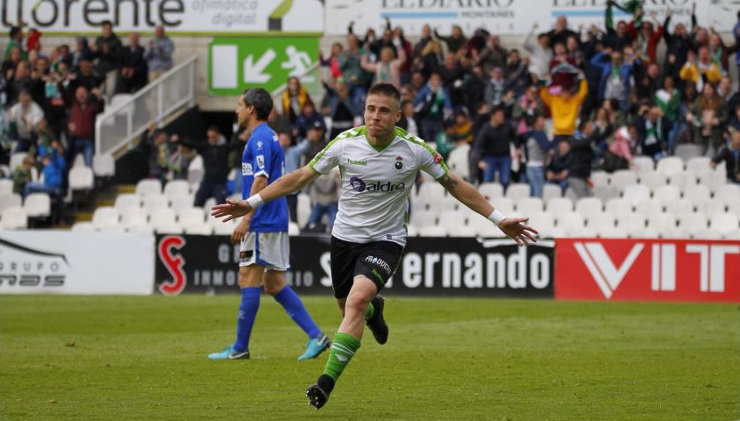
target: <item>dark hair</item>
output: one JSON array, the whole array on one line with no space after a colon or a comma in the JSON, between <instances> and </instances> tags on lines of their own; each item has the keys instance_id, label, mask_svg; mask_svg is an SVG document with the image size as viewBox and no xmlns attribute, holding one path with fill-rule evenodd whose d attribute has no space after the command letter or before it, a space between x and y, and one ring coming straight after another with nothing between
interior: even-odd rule
<instances>
[{"instance_id":1,"label":"dark hair","mask_svg":"<svg viewBox=\"0 0 740 421\"><path fill-rule=\"evenodd\" d=\"M248 88L243 92L242 97L245 105L250 105L255 107L257 119L261 121L266 121L273 108L273 100L269 93L264 88Z\"/></svg>"},{"instance_id":2,"label":"dark hair","mask_svg":"<svg viewBox=\"0 0 740 421\"><path fill-rule=\"evenodd\" d=\"M208 125L207 131L214 131L220 133L220 128L216 125L210 125L209 127Z\"/></svg>"},{"instance_id":3,"label":"dark hair","mask_svg":"<svg viewBox=\"0 0 740 421\"><path fill-rule=\"evenodd\" d=\"M382 95L391 97L400 105L401 97L400 92L393 84L380 82L375 84L370 88L368 92L368 96L373 94L378 95Z\"/></svg>"},{"instance_id":4,"label":"dark hair","mask_svg":"<svg viewBox=\"0 0 740 421\"><path fill-rule=\"evenodd\" d=\"M11 39L15 37L21 30L21 28L17 26L12 26L10 30L9 31L9 36Z\"/></svg>"},{"instance_id":5,"label":"dark hair","mask_svg":"<svg viewBox=\"0 0 740 421\"><path fill-rule=\"evenodd\" d=\"M402 102L401 100L400 108L402 109L408 104L413 104L411 100L403 100Z\"/></svg>"},{"instance_id":6,"label":"dark hair","mask_svg":"<svg viewBox=\"0 0 740 421\"><path fill-rule=\"evenodd\" d=\"M101 22L101 27L107 25L112 27L113 25L112 21L108 20L105 20Z\"/></svg>"},{"instance_id":7,"label":"dark hair","mask_svg":"<svg viewBox=\"0 0 740 421\"><path fill-rule=\"evenodd\" d=\"M491 111L491 115L493 116L495 114L499 112L505 113L505 107L501 105L496 105L498 106L493 107Z\"/></svg>"}]
</instances>

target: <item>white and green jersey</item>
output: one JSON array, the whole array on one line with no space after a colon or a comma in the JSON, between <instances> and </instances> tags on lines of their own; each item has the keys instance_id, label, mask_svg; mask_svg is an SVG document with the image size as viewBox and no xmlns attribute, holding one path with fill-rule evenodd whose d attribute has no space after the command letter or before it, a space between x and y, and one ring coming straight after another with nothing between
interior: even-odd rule
<instances>
[{"instance_id":1,"label":"white and green jersey","mask_svg":"<svg viewBox=\"0 0 740 421\"><path fill-rule=\"evenodd\" d=\"M406 226L409 208L408 198L414 184L418 170L424 170L436 180L445 175L447 168L441 156L420 139L399 128L395 129L395 138L385 148L374 148L366 138L366 126L361 126L343 132L328 144L308 165L315 171L324 174L339 165L341 177L339 208L331 234L344 241L363 243L375 241L391 241L405 246L407 233Z\"/></svg>"}]
</instances>

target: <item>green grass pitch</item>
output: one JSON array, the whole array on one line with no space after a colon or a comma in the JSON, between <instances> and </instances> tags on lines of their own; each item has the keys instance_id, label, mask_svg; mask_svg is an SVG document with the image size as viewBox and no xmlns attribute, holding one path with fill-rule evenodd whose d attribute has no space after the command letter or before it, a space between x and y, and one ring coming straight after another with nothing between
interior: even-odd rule
<instances>
[{"instance_id":1,"label":"green grass pitch","mask_svg":"<svg viewBox=\"0 0 740 421\"><path fill-rule=\"evenodd\" d=\"M681 304L566 302L526 300L388 298L385 314L391 328L388 345L378 346L367 331L361 348L340 380L326 407L317 412L307 405L304 391L322 371L327 353L307 362L296 362L306 339L270 297L263 297L251 344L252 360L208 361L206 355L232 342L238 296L129 297L3 296L0 300L0 419L5 420L232 420L312 420L433 420L740 420L740 307L736 304ZM322 328L333 334L340 320L336 306L329 297L304 297L306 305Z\"/></svg>"}]
</instances>

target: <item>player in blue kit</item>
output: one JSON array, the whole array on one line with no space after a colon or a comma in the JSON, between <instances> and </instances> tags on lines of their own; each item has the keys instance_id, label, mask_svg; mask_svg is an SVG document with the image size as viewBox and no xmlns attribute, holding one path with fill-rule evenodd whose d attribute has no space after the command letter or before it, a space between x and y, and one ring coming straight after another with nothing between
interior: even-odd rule
<instances>
[{"instance_id":1,"label":"player in blue kit","mask_svg":"<svg viewBox=\"0 0 740 421\"><path fill-rule=\"evenodd\" d=\"M261 289L259 285L264 285L265 292L274 297L298 326L308 335L306 350L297 360L303 360L316 357L330 346L330 340L315 324L297 294L285 283L285 272L289 267L288 211L286 199L281 198L242 218L238 223L231 236L232 243L240 242L239 283L241 290L241 301L238 314L236 342L221 351L208 355L210 359L249 359L249 339L259 306ZM252 88L245 91L239 99L236 112L238 124L247 128L251 133L242 157L243 195L245 199L259 192L284 174L284 155L275 132L265 122L274 104L268 92L261 88Z\"/></svg>"}]
</instances>

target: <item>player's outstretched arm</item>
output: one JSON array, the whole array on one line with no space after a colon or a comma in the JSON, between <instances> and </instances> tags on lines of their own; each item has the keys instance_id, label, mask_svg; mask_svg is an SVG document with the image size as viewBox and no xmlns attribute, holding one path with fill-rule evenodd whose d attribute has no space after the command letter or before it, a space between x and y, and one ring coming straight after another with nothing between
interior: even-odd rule
<instances>
[{"instance_id":1,"label":"player's outstretched arm","mask_svg":"<svg viewBox=\"0 0 740 421\"><path fill-rule=\"evenodd\" d=\"M261 202L268 202L284 196L292 192L300 189L319 175L319 174L308 166L305 166L297 170L284 175L271 184L268 185L258 193ZM237 200L227 199L226 203L216 205L212 209L211 215L218 218L224 217L223 222L227 222L231 220L245 215L255 208L246 200Z\"/></svg>"},{"instance_id":2,"label":"player's outstretched arm","mask_svg":"<svg viewBox=\"0 0 740 421\"><path fill-rule=\"evenodd\" d=\"M537 231L533 228L527 225L528 218L508 218L504 217L499 213L494 212L494 208L480 193L476 188L452 172L448 171L444 176L438 179L439 183L444 186L447 191L460 202L481 215L495 222L501 231L513 239L519 245L528 245L532 242L536 242Z\"/></svg>"}]
</instances>

